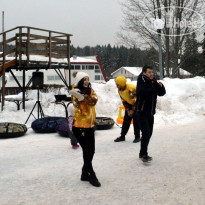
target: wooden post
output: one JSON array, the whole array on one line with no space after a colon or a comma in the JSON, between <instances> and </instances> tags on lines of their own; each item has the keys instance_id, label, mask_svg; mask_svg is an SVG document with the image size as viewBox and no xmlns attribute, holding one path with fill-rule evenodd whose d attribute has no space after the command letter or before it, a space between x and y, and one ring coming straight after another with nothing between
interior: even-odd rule
<instances>
[{"instance_id":1,"label":"wooden post","mask_svg":"<svg viewBox=\"0 0 205 205\"><path fill-rule=\"evenodd\" d=\"M19 49L18 42L18 36L16 32L16 35L15 46L16 48L15 55L16 63L17 61Z\"/></svg>"},{"instance_id":2,"label":"wooden post","mask_svg":"<svg viewBox=\"0 0 205 205\"><path fill-rule=\"evenodd\" d=\"M49 70L51 68L52 58L51 60L52 56L52 41L51 36L52 38L52 34L53 33L49 32Z\"/></svg>"},{"instance_id":3,"label":"wooden post","mask_svg":"<svg viewBox=\"0 0 205 205\"><path fill-rule=\"evenodd\" d=\"M25 65L23 65L23 91L22 95L23 93L22 98L23 104L22 102L22 107L24 110L25 112L25 90L26 92L25 85Z\"/></svg>"},{"instance_id":4,"label":"wooden post","mask_svg":"<svg viewBox=\"0 0 205 205\"><path fill-rule=\"evenodd\" d=\"M71 87L71 76L70 63L70 37L71 36L67 35L67 58L68 64L69 78L69 87Z\"/></svg>"},{"instance_id":5,"label":"wooden post","mask_svg":"<svg viewBox=\"0 0 205 205\"><path fill-rule=\"evenodd\" d=\"M2 69L3 67L2 74L2 100L1 109L3 112L3 108L5 103L5 82L6 84L5 75L5 69L6 53L6 33L3 33L3 62Z\"/></svg>"},{"instance_id":6,"label":"wooden post","mask_svg":"<svg viewBox=\"0 0 205 205\"><path fill-rule=\"evenodd\" d=\"M21 69L22 59L22 29L20 26L19 31L19 66Z\"/></svg>"},{"instance_id":7,"label":"wooden post","mask_svg":"<svg viewBox=\"0 0 205 205\"><path fill-rule=\"evenodd\" d=\"M29 67L30 55L30 28L27 28L27 45L26 49L27 61L27 69Z\"/></svg>"}]
</instances>

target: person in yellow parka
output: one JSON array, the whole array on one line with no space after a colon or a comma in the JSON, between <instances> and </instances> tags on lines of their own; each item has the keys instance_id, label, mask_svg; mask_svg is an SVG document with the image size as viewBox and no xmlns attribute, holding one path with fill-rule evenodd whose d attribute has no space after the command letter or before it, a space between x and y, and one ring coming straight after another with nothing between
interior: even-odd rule
<instances>
[{"instance_id":1,"label":"person in yellow parka","mask_svg":"<svg viewBox=\"0 0 205 205\"><path fill-rule=\"evenodd\" d=\"M84 72L74 72L72 77L75 77L75 84L72 89L69 93L71 94L73 105L75 109L74 112L74 121L72 130L74 135L82 148L84 164L82 168L81 181L89 181L93 186L100 187L101 185L97 178L92 165L92 161L94 156L95 150L95 138L94 129L96 120L95 105L97 103L98 99L94 91L91 87L89 80L89 75Z\"/></svg>"},{"instance_id":2,"label":"person in yellow parka","mask_svg":"<svg viewBox=\"0 0 205 205\"><path fill-rule=\"evenodd\" d=\"M121 136L115 139L114 141L117 142L125 141L125 137L129 129L132 119L133 119L134 132L135 138L133 142L134 143L136 143L140 141L140 130L139 121L137 115L135 114L136 98L136 86L132 84L127 84L126 82L126 78L123 76L118 76L115 80L117 88L118 88L118 92L121 98L123 104L125 108L125 114L121 132Z\"/></svg>"}]
</instances>

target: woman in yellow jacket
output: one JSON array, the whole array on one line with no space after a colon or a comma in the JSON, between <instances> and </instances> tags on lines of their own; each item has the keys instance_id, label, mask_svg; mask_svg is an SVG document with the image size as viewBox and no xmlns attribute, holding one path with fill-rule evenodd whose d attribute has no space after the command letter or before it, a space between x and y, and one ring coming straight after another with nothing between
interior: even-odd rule
<instances>
[{"instance_id":1,"label":"woman in yellow jacket","mask_svg":"<svg viewBox=\"0 0 205 205\"><path fill-rule=\"evenodd\" d=\"M97 103L98 99L94 91L91 87L89 80L89 74L82 72L76 72L72 74L75 78L75 84L70 92L75 110L74 115L73 132L75 136L82 148L83 152L83 156L84 164L82 168L82 172L81 179L83 181L89 181L92 185L97 187L101 186L100 182L99 182L93 169L92 162L93 157L95 152L95 139L94 130L96 118L95 107L96 102Z\"/></svg>"}]
</instances>

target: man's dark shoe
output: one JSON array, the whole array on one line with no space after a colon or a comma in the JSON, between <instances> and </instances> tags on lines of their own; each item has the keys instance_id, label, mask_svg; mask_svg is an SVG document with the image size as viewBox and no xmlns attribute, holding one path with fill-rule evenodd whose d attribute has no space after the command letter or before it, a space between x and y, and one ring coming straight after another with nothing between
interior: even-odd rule
<instances>
[{"instance_id":1,"label":"man's dark shoe","mask_svg":"<svg viewBox=\"0 0 205 205\"><path fill-rule=\"evenodd\" d=\"M135 138L133 141L133 143L137 143L140 142L140 138Z\"/></svg>"},{"instance_id":2,"label":"man's dark shoe","mask_svg":"<svg viewBox=\"0 0 205 205\"><path fill-rule=\"evenodd\" d=\"M142 155L144 156L139 155L139 158L144 162L148 162L152 161L152 157L151 157L147 155Z\"/></svg>"},{"instance_id":3,"label":"man's dark shoe","mask_svg":"<svg viewBox=\"0 0 205 205\"><path fill-rule=\"evenodd\" d=\"M90 181L89 179L90 183L91 184L96 187L100 187L101 185L96 176L95 173L91 173L90 176Z\"/></svg>"},{"instance_id":4,"label":"man's dark shoe","mask_svg":"<svg viewBox=\"0 0 205 205\"><path fill-rule=\"evenodd\" d=\"M81 180L82 181L90 181L90 175L87 171L83 170L82 169Z\"/></svg>"},{"instance_id":5,"label":"man's dark shoe","mask_svg":"<svg viewBox=\"0 0 205 205\"><path fill-rule=\"evenodd\" d=\"M121 137L116 138L114 141L114 142L118 142L125 141L125 137L119 136Z\"/></svg>"}]
</instances>

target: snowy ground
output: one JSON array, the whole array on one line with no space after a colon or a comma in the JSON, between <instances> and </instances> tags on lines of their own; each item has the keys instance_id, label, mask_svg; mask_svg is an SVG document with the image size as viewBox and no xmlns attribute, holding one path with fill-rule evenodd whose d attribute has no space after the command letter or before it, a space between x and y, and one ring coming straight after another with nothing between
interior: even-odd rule
<instances>
[{"instance_id":1,"label":"snowy ground","mask_svg":"<svg viewBox=\"0 0 205 205\"><path fill-rule=\"evenodd\" d=\"M148 165L142 163L138 158L139 144L132 144L134 130L130 129L126 142L120 143L114 143L113 141L119 134L120 130L116 125L113 129L106 131L96 131L96 152L94 160L94 166L102 187L98 188L93 187L87 182L82 182L79 180L82 163L82 154L81 149L76 150L72 150L68 139L60 137L56 134L36 134L30 128L27 134L23 137L15 139L1 140L0 165L1 166L0 173L0 205L64 205L75 204L79 205L83 204L122 205L128 204L145 205L155 204L186 205L205 205L205 167L205 120L202 116L201 120L194 123L181 126L169 127L163 127L155 129L150 145L150 153L153 158L153 162Z\"/></svg>"},{"instance_id":2,"label":"snowy ground","mask_svg":"<svg viewBox=\"0 0 205 205\"><path fill-rule=\"evenodd\" d=\"M0 140L0 205L68 205L72 204L107 205L113 204L118 205L151 205L155 204L182 205L205 205L205 115L205 78L196 77L196 78L182 80L178 79L163 79L167 92L166 96L158 99L157 112L155 119L155 129L150 145L149 153L154 158L152 163L148 165L142 163L138 158L140 144L133 144L133 128L129 130L126 142L114 144L113 140L120 135L120 130L116 125L110 130L96 132L96 154L94 160L94 166L102 187L98 188L93 187L87 182L80 182L80 178L82 162L82 149L72 150L69 139L60 137L57 133L53 134L36 134L30 128L25 136L20 138ZM110 116L116 119L119 105L121 104L114 81L110 80L107 84L92 84L99 98L96 108L98 116ZM26 102L26 113L22 109L16 112L16 105L11 102L6 102L4 111L0 113L0 122L14 122L25 123L28 116L36 100L36 91L29 91L28 97L34 99ZM65 116L65 111L62 105L54 105L54 94L67 93L65 89L52 90L48 93L41 93L40 99L45 114L52 116ZM28 128L34 119L32 116L27 124Z\"/></svg>"}]
</instances>

